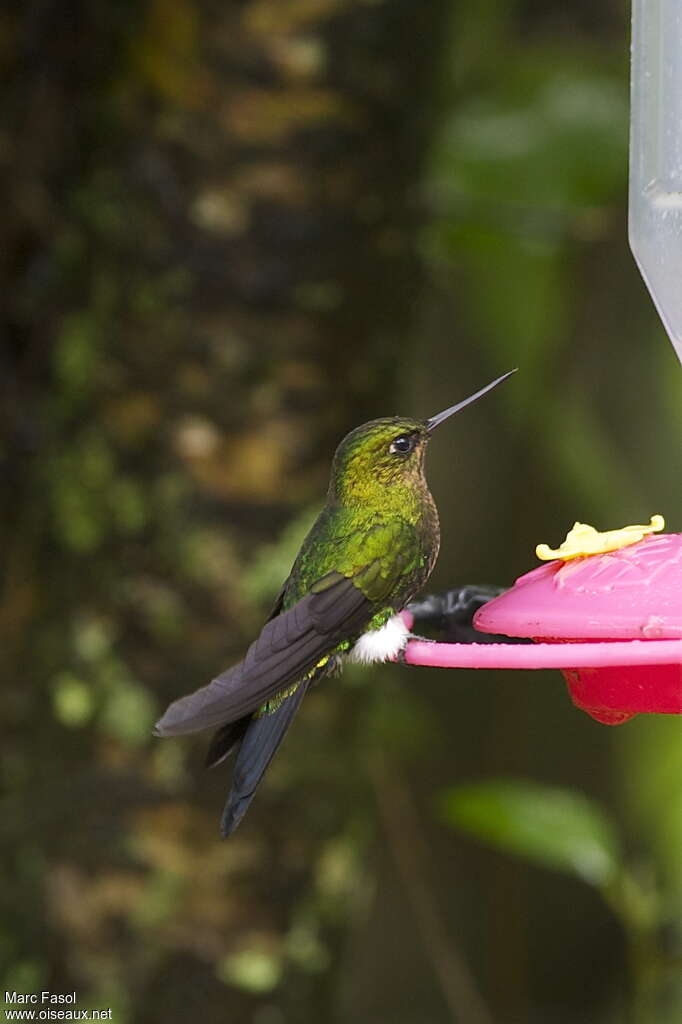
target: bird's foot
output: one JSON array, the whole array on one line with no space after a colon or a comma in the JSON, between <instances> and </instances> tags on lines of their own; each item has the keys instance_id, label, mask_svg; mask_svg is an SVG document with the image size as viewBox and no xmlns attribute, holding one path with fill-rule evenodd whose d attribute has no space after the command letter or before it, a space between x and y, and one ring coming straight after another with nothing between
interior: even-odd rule
<instances>
[{"instance_id":1,"label":"bird's foot","mask_svg":"<svg viewBox=\"0 0 682 1024\"><path fill-rule=\"evenodd\" d=\"M454 623L462 625L471 625L475 612L484 604L503 593L505 588L492 585L464 585L439 594L426 595L422 598L409 604L406 609L412 614L415 621L428 623L434 626L443 628Z\"/></svg>"}]
</instances>

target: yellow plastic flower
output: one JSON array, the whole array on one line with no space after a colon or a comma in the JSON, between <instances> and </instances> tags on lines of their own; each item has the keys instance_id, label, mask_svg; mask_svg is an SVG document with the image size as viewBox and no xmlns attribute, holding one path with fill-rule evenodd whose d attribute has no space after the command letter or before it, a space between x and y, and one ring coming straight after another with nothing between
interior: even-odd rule
<instances>
[{"instance_id":1,"label":"yellow plastic flower","mask_svg":"<svg viewBox=\"0 0 682 1024\"><path fill-rule=\"evenodd\" d=\"M600 532L590 525L576 522L558 549L552 549L546 544L539 544L536 548L536 556L542 560L560 559L566 561L577 557L609 552L638 542L649 534L663 530L665 526L664 518L660 515L653 515L648 525L633 525L610 531Z\"/></svg>"}]
</instances>

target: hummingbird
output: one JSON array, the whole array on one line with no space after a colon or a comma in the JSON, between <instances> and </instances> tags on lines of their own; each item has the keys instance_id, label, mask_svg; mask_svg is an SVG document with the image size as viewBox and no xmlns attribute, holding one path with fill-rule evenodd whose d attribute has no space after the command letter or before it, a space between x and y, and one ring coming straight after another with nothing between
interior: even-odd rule
<instances>
[{"instance_id":1,"label":"hummingbird","mask_svg":"<svg viewBox=\"0 0 682 1024\"><path fill-rule=\"evenodd\" d=\"M239 825L263 776L310 687L349 661L367 664L400 658L411 634L400 613L430 577L441 544L438 513L424 474L425 450L435 429L451 416L480 398L511 375L513 369L462 401L425 420L395 416L373 420L354 429L341 441L334 455L326 503L304 541L266 623L241 662L222 673L200 689L173 702L155 726L155 736L166 737L217 728L205 757L207 768L220 764L236 748L231 787L221 819L221 835L227 838Z\"/></svg>"}]
</instances>

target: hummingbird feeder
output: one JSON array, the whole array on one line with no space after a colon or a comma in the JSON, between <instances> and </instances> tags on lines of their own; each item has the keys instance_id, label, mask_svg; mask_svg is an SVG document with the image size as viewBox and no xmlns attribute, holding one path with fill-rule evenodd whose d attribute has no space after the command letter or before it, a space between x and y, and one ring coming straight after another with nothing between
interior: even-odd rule
<instances>
[{"instance_id":1,"label":"hummingbird feeder","mask_svg":"<svg viewBox=\"0 0 682 1024\"><path fill-rule=\"evenodd\" d=\"M474 618L474 626L481 632L533 639L534 644L490 643L442 643L412 638L404 654L407 664L452 667L515 669L561 669L574 703L598 721L611 725L621 724L640 712L682 714L682 534L653 534L663 526L662 517L653 517L650 525L602 533L578 523L555 553L540 544L539 557L557 557L521 576L509 590L480 607Z\"/></svg>"},{"instance_id":2,"label":"hummingbird feeder","mask_svg":"<svg viewBox=\"0 0 682 1024\"><path fill-rule=\"evenodd\" d=\"M520 577L511 589L481 606L473 619L477 631L532 639L535 643L439 643L412 638L404 655L408 664L448 667L533 669L556 668L563 672L574 703L600 722L615 726L642 712L682 714L682 534L656 534L664 526L661 517L654 517L649 527L631 527L603 534L578 523L557 552L540 545L538 557L554 559ZM682 360L682 54L682 13L676 0L633 0L630 138L629 241L638 266L678 357Z\"/></svg>"}]
</instances>

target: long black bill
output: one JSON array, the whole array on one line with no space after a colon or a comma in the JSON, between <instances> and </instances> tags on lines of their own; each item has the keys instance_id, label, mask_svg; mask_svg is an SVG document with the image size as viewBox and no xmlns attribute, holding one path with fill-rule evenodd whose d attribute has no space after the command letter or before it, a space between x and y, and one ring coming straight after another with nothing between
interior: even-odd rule
<instances>
[{"instance_id":1,"label":"long black bill","mask_svg":"<svg viewBox=\"0 0 682 1024\"><path fill-rule=\"evenodd\" d=\"M517 368L506 373L464 400L432 417L426 421L426 429L430 433L439 425L451 416L476 401L509 377L516 372Z\"/></svg>"}]
</instances>

